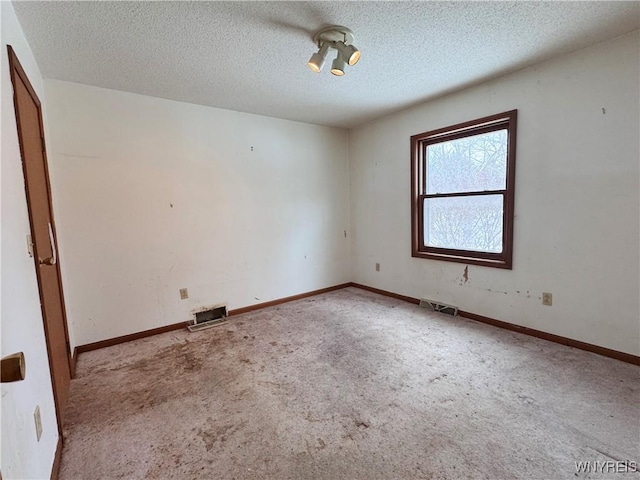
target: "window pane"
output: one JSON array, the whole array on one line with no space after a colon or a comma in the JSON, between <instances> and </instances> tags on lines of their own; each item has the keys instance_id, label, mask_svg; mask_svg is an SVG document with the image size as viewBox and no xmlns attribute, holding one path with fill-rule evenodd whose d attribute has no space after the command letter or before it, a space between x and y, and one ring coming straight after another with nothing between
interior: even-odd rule
<instances>
[{"instance_id":1,"label":"window pane","mask_svg":"<svg viewBox=\"0 0 640 480\"><path fill-rule=\"evenodd\" d=\"M476 196L433 198L424 199L424 241L426 246L496 253L502 252L503 217L503 195L480 195Z\"/></svg>"},{"instance_id":2,"label":"window pane","mask_svg":"<svg viewBox=\"0 0 640 480\"><path fill-rule=\"evenodd\" d=\"M504 190L506 186L507 140L507 129L472 136L431 145L427 146L427 194L491 190Z\"/></svg>"}]
</instances>

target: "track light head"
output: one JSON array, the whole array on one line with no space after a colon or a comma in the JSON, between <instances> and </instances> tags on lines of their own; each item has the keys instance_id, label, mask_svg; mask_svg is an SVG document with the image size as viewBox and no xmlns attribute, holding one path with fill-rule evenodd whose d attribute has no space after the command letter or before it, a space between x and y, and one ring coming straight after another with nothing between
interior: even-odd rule
<instances>
[{"instance_id":1,"label":"track light head","mask_svg":"<svg viewBox=\"0 0 640 480\"><path fill-rule=\"evenodd\" d=\"M307 64L310 69L317 73L319 73L324 65L327 53L330 46L329 42L324 42L321 46L318 52L314 53L311 57Z\"/></svg>"},{"instance_id":2,"label":"track light head","mask_svg":"<svg viewBox=\"0 0 640 480\"><path fill-rule=\"evenodd\" d=\"M349 65L352 66L356 64L359 60L361 56L361 52L353 45L347 45L343 42L336 42L335 46L336 48L346 60Z\"/></svg>"},{"instance_id":3,"label":"track light head","mask_svg":"<svg viewBox=\"0 0 640 480\"><path fill-rule=\"evenodd\" d=\"M339 76L343 76L345 72L345 61L340 52L338 52L338 53L332 64L331 73L334 75Z\"/></svg>"}]
</instances>

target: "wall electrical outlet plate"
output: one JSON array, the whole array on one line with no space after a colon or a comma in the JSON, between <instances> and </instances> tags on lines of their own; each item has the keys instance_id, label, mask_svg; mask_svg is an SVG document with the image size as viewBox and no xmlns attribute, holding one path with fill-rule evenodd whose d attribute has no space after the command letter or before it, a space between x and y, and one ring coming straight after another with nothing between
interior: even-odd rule
<instances>
[{"instance_id":1,"label":"wall electrical outlet plate","mask_svg":"<svg viewBox=\"0 0 640 480\"><path fill-rule=\"evenodd\" d=\"M542 304L546 306L552 306L552 293L547 292L543 292L542 295Z\"/></svg>"},{"instance_id":2,"label":"wall electrical outlet plate","mask_svg":"<svg viewBox=\"0 0 640 480\"><path fill-rule=\"evenodd\" d=\"M376 263L375 266L375 270L379 272L380 270L380 263Z\"/></svg>"},{"instance_id":3,"label":"wall electrical outlet plate","mask_svg":"<svg viewBox=\"0 0 640 480\"><path fill-rule=\"evenodd\" d=\"M187 288L183 288L179 290L180 296L180 297L182 300L187 299L189 298L188 291L188 289Z\"/></svg>"},{"instance_id":4,"label":"wall electrical outlet plate","mask_svg":"<svg viewBox=\"0 0 640 480\"><path fill-rule=\"evenodd\" d=\"M43 430L42 426L41 415L39 406L36 406L36 408L34 414L35 427L36 429L37 441L40 441L42 434Z\"/></svg>"}]
</instances>

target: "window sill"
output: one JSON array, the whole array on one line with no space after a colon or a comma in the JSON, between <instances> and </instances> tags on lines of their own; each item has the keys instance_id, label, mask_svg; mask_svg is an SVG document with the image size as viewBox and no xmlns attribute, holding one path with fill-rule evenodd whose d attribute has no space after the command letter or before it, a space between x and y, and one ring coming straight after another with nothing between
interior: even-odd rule
<instances>
[{"instance_id":1,"label":"window sill","mask_svg":"<svg viewBox=\"0 0 640 480\"><path fill-rule=\"evenodd\" d=\"M412 251L412 257L417 258L429 259L452 262L469 264L512 270L512 262L510 259L500 258L481 258L473 256L456 255L455 253L438 253L422 251Z\"/></svg>"}]
</instances>

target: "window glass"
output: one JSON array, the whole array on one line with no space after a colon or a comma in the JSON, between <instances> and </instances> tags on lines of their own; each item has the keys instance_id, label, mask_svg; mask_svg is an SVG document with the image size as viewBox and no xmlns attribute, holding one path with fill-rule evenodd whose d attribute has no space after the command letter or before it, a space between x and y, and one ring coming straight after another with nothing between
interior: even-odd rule
<instances>
[{"instance_id":1,"label":"window glass","mask_svg":"<svg viewBox=\"0 0 640 480\"><path fill-rule=\"evenodd\" d=\"M427 164L426 168L427 186L426 194L492 190L504 190L506 186L507 142L507 129L495 131L461 138L449 141L433 144L427 146Z\"/></svg>"},{"instance_id":2,"label":"window glass","mask_svg":"<svg viewBox=\"0 0 640 480\"><path fill-rule=\"evenodd\" d=\"M498 253L502 251L503 222L503 195L480 195L474 196L424 198L424 242L426 246L485 252L493 252Z\"/></svg>"}]
</instances>

